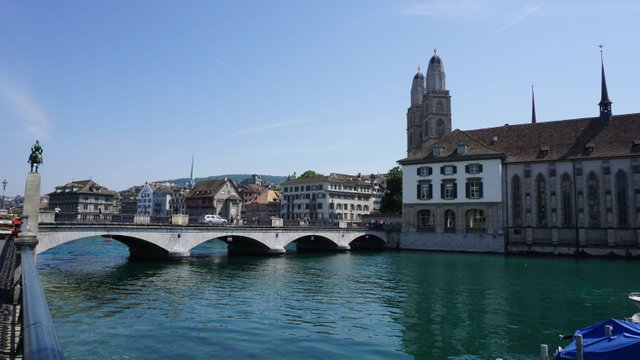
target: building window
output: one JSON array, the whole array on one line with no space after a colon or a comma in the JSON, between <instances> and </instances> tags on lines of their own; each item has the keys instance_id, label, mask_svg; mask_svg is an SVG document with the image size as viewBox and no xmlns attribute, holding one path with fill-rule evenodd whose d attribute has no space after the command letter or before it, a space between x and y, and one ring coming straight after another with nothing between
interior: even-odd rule
<instances>
[{"instance_id":1,"label":"building window","mask_svg":"<svg viewBox=\"0 0 640 360\"><path fill-rule=\"evenodd\" d=\"M438 101L436 104L436 107L435 112L440 114L444 113L444 105L442 101Z\"/></svg>"},{"instance_id":2,"label":"building window","mask_svg":"<svg viewBox=\"0 0 640 360\"><path fill-rule=\"evenodd\" d=\"M616 194L616 199L618 222L618 226L629 226L629 215L627 198L628 188L628 183L627 176L625 172L620 170L615 174Z\"/></svg>"},{"instance_id":3,"label":"building window","mask_svg":"<svg viewBox=\"0 0 640 360\"><path fill-rule=\"evenodd\" d=\"M433 213L429 210L420 210L417 214L418 218L417 227L418 231L425 232L434 232L434 220Z\"/></svg>"},{"instance_id":4,"label":"building window","mask_svg":"<svg viewBox=\"0 0 640 360\"><path fill-rule=\"evenodd\" d=\"M465 165L465 172L469 174L478 174L482 172L483 170L483 166L482 164L474 163L475 164L471 164Z\"/></svg>"},{"instance_id":5,"label":"building window","mask_svg":"<svg viewBox=\"0 0 640 360\"><path fill-rule=\"evenodd\" d=\"M569 226L573 225L573 217L572 194L572 183L571 178L568 173L563 173L560 186L561 196L562 224L564 226Z\"/></svg>"},{"instance_id":6,"label":"building window","mask_svg":"<svg viewBox=\"0 0 640 360\"><path fill-rule=\"evenodd\" d=\"M442 199L447 200L451 200L456 199L457 195L456 182L454 181L446 181L441 184L441 195Z\"/></svg>"},{"instance_id":7,"label":"building window","mask_svg":"<svg viewBox=\"0 0 640 360\"><path fill-rule=\"evenodd\" d=\"M445 220L444 232L451 233L455 233L455 227L456 229L455 220L455 213L453 210L449 209L447 210L446 210L444 214Z\"/></svg>"},{"instance_id":8,"label":"building window","mask_svg":"<svg viewBox=\"0 0 640 360\"><path fill-rule=\"evenodd\" d=\"M468 145L464 143L461 143L457 145L457 153L460 154L465 154L467 152L468 146Z\"/></svg>"},{"instance_id":9,"label":"building window","mask_svg":"<svg viewBox=\"0 0 640 360\"><path fill-rule=\"evenodd\" d=\"M433 146L432 152L433 156L437 157L442 155L444 148L442 145L437 144Z\"/></svg>"},{"instance_id":10,"label":"building window","mask_svg":"<svg viewBox=\"0 0 640 360\"><path fill-rule=\"evenodd\" d=\"M478 199L482 198L483 194L483 186L482 179L476 178L472 179L468 179L466 183L466 197L469 199Z\"/></svg>"},{"instance_id":11,"label":"building window","mask_svg":"<svg viewBox=\"0 0 640 360\"><path fill-rule=\"evenodd\" d=\"M445 127L444 122L442 119L438 119L436 125L436 136L439 138L444 136L445 131Z\"/></svg>"},{"instance_id":12,"label":"building window","mask_svg":"<svg viewBox=\"0 0 640 360\"><path fill-rule=\"evenodd\" d=\"M522 195L521 180L518 175L514 175L511 182L512 198L512 211L513 221L515 226L523 226L523 200Z\"/></svg>"},{"instance_id":13,"label":"building window","mask_svg":"<svg viewBox=\"0 0 640 360\"><path fill-rule=\"evenodd\" d=\"M417 175L423 177L429 176L432 175L432 168L429 166L424 166L422 167L418 167L417 170Z\"/></svg>"},{"instance_id":14,"label":"building window","mask_svg":"<svg viewBox=\"0 0 640 360\"><path fill-rule=\"evenodd\" d=\"M548 226L547 215L547 210L546 187L546 179L542 174L538 174L536 178L536 191L537 225L540 226Z\"/></svg>"},{"instance_id":15,"label":"building window","mask_svg":"<svg viewBox=\"0 0 640 360\"><path fill-rule=\"evenodd\" d=\"M443 165L445 166L441 166L440 171L441 175L452 175L456 174L457 170L457 167L454 165Z\"/></svg>"},{"instance_id":16,"label":"building window","mask_svg":"<svg viewBox=\"0 0 640 360\"><path fill-rule=\"evenodd\" d=\"M599 180L597 176L594 172L590 172L587 177L587 207L589 223L589 226L594 227L600 227L600 213Z\"/></svg>"},{"instance_id":17,"label":"building window","mask_svg":"<svg viewBox=\"0 0 640 360\"><path fill-rule=\"evenodd\" d=\"M466 212L466 232L479 233L486 233L486 218L483 210L477 209L471 209Z\"/></svg>"},{"instance_id":18,"label":"building window","mask_svg":"<svg viewBox=\"0 0 640 360\"><path fill-rule=\"evenodd\" d=\"M417 191L418 199L423 200L427 200L432 199L432 185L430 182L422 181L417 186Z\"/></svg>"}]
</instances>

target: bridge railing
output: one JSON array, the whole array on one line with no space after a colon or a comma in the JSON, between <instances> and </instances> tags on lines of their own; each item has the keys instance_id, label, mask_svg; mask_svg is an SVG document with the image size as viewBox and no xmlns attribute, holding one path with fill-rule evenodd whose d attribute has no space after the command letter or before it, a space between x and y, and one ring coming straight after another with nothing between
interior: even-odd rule
<instances>
[{"instance_id":1,"label":"bridge railing","mask_svg":"<svg viewBox=\"0 0 640 360\"><path fill-rule=\"evenodd\" d=\"M38 243L35 236L17 237L15 244L20 252L22 303L21 309L22 313L23 358L27 360L32 359L64 359L64 355L60 347L57 335L51 317L36 267L34 246Z\"/></svg>"}]
</instances>

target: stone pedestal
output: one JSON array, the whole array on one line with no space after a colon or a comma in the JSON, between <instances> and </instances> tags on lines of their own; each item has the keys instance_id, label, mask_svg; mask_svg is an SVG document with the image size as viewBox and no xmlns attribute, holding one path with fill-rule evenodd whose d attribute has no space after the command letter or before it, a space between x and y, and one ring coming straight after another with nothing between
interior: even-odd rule
<instances>
[{"instance_id":1,"label":"stone pedestal","mask_svg":"<svg viewBox=\"0 0 640 360\"><path fill-rule=\"evenodd\" d=\"M189 216L188 215L178 214L173 214L172 216L171 223L174 225L188 225L189 220Z\"/></svg>"},{"instance_id":2,"label":"stone pedestal","mask_svg":"<svg viewBox=\"0 0 640 360\"><path fill-rule=\"evenodd\" d=\"M40 202L40 196L41 178L39 173L31 172L27 174L24 196L23 215L28 217L28 229L23 229L23 232L27 232L37 234L38 230Z\"/></svg>"}]
</instances>

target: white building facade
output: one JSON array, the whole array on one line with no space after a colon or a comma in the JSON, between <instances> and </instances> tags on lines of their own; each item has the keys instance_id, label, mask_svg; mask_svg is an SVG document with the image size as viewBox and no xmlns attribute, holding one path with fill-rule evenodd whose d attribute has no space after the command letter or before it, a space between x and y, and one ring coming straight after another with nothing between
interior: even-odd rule
<instances>
[{"instance_id":1,"label":"white building facade","mask_svg":"<svg viewBox=\"0 0 640 360\"><path fill-rule=\"evenodd\" d=\"M322 176L289 180L282 184L283 190L280 215L284 220L307 220L316 222L345 220L351 222L362 222L362 215L368 215L373 209L374 195L372 181L364 177L332 173L330 176Z\"/></svg>"}]
</instances>

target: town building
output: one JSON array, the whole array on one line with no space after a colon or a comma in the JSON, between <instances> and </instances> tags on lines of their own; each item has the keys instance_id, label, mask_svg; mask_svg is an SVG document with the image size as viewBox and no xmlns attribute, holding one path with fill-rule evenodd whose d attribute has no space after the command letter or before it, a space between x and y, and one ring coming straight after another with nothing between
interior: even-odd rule
<instances>
[{"instance_id":1,"label":"town building","mask_svg":"<svg viewBox=\"0 0 640 360\"><path fill-rule=\"evenodd\" d=\"M203 215L210 214L215 214L232 221L238 218L241 214L242 206L242 202L238 188L232 180L228 179L211 180L201 181L196 184L185 197L186 204L189 217L189 223L197 223L199 218Z\"/></svg>"},{"instance_id":2,"label":"town building","mask_svg":"<svg viewBox=\"0 0 640 360\"><path fill-rule=\"evenodd\" d=\"M290 179L282 184L283 190L280 213L282 218L286 220L298 219L315 222L344 220L352 222L361 222L363 215L367 215L372 211L374 198L372 181L367 177L332 173L328 176L320 176L305 178Z\"/></svg>"},{"instance_id":3,"label":"town building","mask_svg":"<svg viewBox=\"0 0 640 360\"><path fill-rule=\"evenodd\" d=\"M116 204L117 193L105 187L98 184L92 180L85 180L70 182L61 186L56 186L55 191L48 194L49 200L48 209L56 212L56 221L99 221L110 222L112 215L118 212Z\"/></svg>"},{"instance_id":4,"label":"town building","mask_svg":"<svg viewBox=\"0 0 640 360\"><path fill-rule=\"evenodd\" d=\"M274 218L278 218L280 214L280 194L278 191L268 188L264 188L257 193L251 201L245 202L243 203L242 212L242 218L245 223L250 223L258 220L262 221Z\"/></svg>"},{"instance_id":5,"label":"town building","mask_svg":"<svg viewBox=\"0 0 640 360\"><path fill-rule=\"evenodd\" d=\"M582 253L597 254L628 254L629 249L637 249L640 242L640 171L640 114L612 115L603 66L598 117L542 122L536 122L534 105L530 122L483 129L446 131L425 136L427 129L420 133L416 119L423 121L437 117L438 107L427 106L428 88L420 103L413 93L420 95L420 75L415 75L412 86L412 100L407 117L407 157L399 162L403 167L403 229L401 245L406 248L502 252L534 252L564 254ZM434 53L429 63L443 63ZM425 84L434 83L428 71ZM415 115L420 107L422 115Z\"/></svg>"},{"instance_id":6,"label":"town building","mask_svg":"<svg viewBox=\"0 0 640 360\"><path fill-rule=\"evenodd\" d=\"M173 186L167 184L157 186L152 195L153 207L152 214L157 217L170 217L172 213L171 206L171 201L173 194Z\"/></svg>"},{"instance_id":7,"label":"town building","mask_svg":"<svg viewBox=\"0 0 640 360\"><path fill-rule=\"evenodd\" d=\"M145 183L145 184L141 186L140 190L137 196L137 209L136 214L141 215L152 215L153 211L153 194L156 188L154 184Z\"/></svg>"},{"instance_id":8,"label":"town building","mask_svg":"<svg viewBox=\"0 0 640 360\"><path fill-rule=\"evenodd\" d=\"M373 212L380 212L382 202L382 198L386 190L386 184L387 174L375 174L377 175L372 174L370 178L371 178L372 182L374 199L373 202Z\"/></svg>"}]
</instances>

